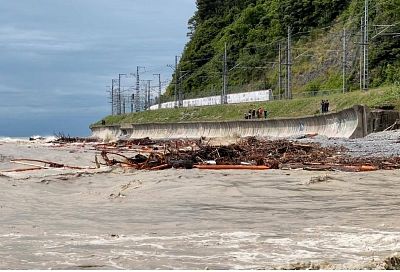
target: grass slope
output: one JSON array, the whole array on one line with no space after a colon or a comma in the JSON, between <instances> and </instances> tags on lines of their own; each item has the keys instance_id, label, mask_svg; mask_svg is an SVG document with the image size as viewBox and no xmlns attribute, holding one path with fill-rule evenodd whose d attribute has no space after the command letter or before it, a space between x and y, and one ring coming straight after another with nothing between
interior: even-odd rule
<instances>
[{"instance_id":1,"label":"grass slope","mask_svg":"<svg viewBox=\"0 0 400 272\"><path fill-rule=\"evenodd\" d=\"M104 119L107 125L125 124L130 123L132 124L178 122L193 121L226 121L243 119L246 112L250 109L257 109L261 107L268 110L269 114L269 118L290 117L295 117L318 114L319 112L321 99L329 99L331 111L339 111L357 104L363 104L372 108L384 105L394 105L397 110L400 110L400 86L393 86L391 87L384 87L366 92L357 91L344 94L335 94L323 97L319 96L315 97L298 99L250 103L246 103L230 105L221 105L202 107L187 108L165 109L128 114L117 116L109 116ZM92 125L102 125L100 121Z\"/></svg>"}]
</instances>

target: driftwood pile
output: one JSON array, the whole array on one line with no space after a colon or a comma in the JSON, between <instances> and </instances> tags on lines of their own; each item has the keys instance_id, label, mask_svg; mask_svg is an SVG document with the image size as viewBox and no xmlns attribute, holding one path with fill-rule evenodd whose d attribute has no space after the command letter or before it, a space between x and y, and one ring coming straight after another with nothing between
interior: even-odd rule
<instances>
[{"instance_id":1,"label":"driftwood pile","mask_svg":"<svg viewBox=\"0 0 400 272\"><path fill-rule=\"evenodd\" d=\"M97 138L81 137L73 137L69 135L66 135L60 132L61 133L56 133L53 135L57 138L55 140L51 141L51 143L60 144L79 143L90 143L97 142L98 140ZM35 138L30 138L30 140L35 140Z\"/></svg>"},{"instance_id":2,"label":"driftwood pile","mask_svg":"<svg viewBox=\"0 0 400 272\"><path fill-rule=\"evenodd\" d=\"M121 141L110 144L100 144L96 146L105 164L109 166L119 165L127 168L153 170L159 170L171 168L182 168L189 169L193 168L208 169L252 169L256 170L277 169L331 170L348 171L372 171L382 169L400 169L400 158L352 158L344 154L346 149L339 147L322 147L316 143L302 143L285 140L270 141L251 137L243 139L237 143L226 146L212 146L202 140L154 141L148 138L144 139ZM125 153L135 151L135 156L130 156Z\"/></svg>"},{"instance_id":3,"label":"driftwood pile","mask_svg":"<svg viewBox=\"0 0 400 272\"><path fill-rule=\"evenodd\" d=\"M382 158L354 158L347 155L344 147L323 147L317 143L303 143L286 140L278 140L274 141L252 137L242 139L234 144L223 146L215 146L208 143L205 139L193 140L153 140L148 138L131 140L121 140L111 143L97 143L93 139L75 138L62 135L53 143L60 147L73 143L80 143L83 147L87 144L95 150L95 167L89 167L71 166L59 163L34 159L15 159L10 162L29 166L31 168L6 170L1 172L18 172L34 170L58 168L84 170L97 169L103 166L113 166L141 170L160 170L172 168L190 169L194 168L205 169L245 169L256 170L279 169L301 169L313 171L346 171L351 172L400 169L400 157Z\"/></svg>"}]
</instances>

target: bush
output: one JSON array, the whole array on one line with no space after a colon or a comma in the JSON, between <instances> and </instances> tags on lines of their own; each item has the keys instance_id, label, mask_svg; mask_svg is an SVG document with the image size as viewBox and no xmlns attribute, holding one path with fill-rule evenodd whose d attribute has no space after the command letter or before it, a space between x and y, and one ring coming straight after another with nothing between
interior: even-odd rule
<instances>
[{"instance_id":1,"label":"bush","mask_svg":"<svg viewBox=\"0 0 400 272\"><path fill-rule=\"evenodd\" d=\"M312 82L314 83L310 83L306 88L307 89L305 89L307 93L308 93L312 96L316 96L320 90L320 84L318 83Z\"/></svg>"}]
</instances>

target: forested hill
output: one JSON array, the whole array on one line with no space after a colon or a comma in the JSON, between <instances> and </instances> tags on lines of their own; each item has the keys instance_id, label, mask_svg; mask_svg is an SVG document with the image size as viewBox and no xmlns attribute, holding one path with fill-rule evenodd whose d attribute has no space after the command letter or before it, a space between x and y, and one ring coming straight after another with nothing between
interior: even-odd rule
<instances>
[{"instance_id":1,"label":"forested hill","mask_svg":"<svg viewBox=\"0 0 400 272\"><path fill-rule=\"evenodd\" d=\"M283 93L283 87L279 88L279 66L282 70L281 87L284 85L288 27L291 31L292 83L294 94L327 90L342 89L343 57L345 51L346 81L350 90L359 88L360 69L362 54L361 21L364 15L364 0L197 0L197 11L188 23L190 39L183 52L173 81L164 98L173 97L175 85L175 77L177 77L177 87L181 89L185 98L215 94L219 94L222 88L222 79L224 48L226 43L227 49L228 93L269 88L277 95L280 88ZM368 0L369 21L368 36L370 87L400 83L400 33L400 14L400 0ZM281 65L279 65L279 52L281 52Z\"/></svg>"}]
</instances>

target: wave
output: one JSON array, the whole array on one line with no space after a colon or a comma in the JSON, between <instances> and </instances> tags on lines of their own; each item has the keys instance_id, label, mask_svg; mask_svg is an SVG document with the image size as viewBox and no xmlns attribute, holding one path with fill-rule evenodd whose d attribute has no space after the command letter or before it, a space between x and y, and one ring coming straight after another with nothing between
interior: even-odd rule
<instances>
[{"instance_id":1,"label":"wave","mask_svg":"<svg viewBox=\"0 0 400 272\"><path fill-rule=\"evenodd\" d=\"M10 137L0 136L0 142L8 143L25 142L39 141L42 142L49 142L53 141L57 139L57 137L53 136L46 136L34 135L30 137Z\"/></svg>"}]
</instances>

